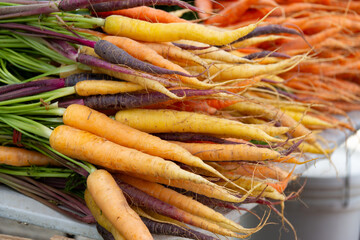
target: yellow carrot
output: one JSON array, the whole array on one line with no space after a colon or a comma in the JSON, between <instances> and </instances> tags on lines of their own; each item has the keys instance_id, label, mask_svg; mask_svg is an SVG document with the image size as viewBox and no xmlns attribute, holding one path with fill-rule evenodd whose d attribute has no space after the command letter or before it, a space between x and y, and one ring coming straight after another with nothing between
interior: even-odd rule
<instances>
[{"instance_id":1,"label":"yellow carrot","mask_svg":"<svg viewBox=\"0 0 360 240\"><path fill-rule=\"evenodd\" d=\"M282 142L283 140L270 136L260 129L253 126L249 126L236 121L210 116L203 114L190 112L170 110L131 109L117 112L115 119L132 127L148 133L171 132L191 132L213 134L222 136L239 138L260 140L274 142Z\"/></svg>"},{"instance_id":2,"label":"yellow carrot","mask_svg":"<svg viewBox=\"0 0 360 240\"><path fill-rule=\"evenodd\" d=\"M129 82L112 81L106 80L84 80L86 81L81 81L76 84L75 86L75 90L78 96L83 96L98 95L113 94L143 90L144 88L141 86L137 84Z\"/></svg>"},{"instance_id":3,"label":"yellow carrot","mask_svg":"<svg viewBox=\"0 0 360 240\"><path fill-rule=\"evenodd\" d=\"M223 45L228 44L249 33L255 29L259 22L231 31L217 31L199 24L187 23L170 23L166 24L162 23L151 23L122 16L117 15L113 15L106 18L105 24L103 27L104 31L109 34L118 36L122 36L137 40L151 42L169 42L184 39L197 41L213 45Z\"/></svg>"}]
</instances>

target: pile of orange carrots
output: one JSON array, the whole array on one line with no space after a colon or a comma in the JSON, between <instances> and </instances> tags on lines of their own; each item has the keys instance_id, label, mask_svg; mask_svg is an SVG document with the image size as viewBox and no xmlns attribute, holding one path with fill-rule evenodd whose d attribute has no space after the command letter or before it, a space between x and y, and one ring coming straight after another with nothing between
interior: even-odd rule
<instances>
[{"instance_id":1,"label":"pile of orange carrots","mask_svg":"<svg viewBox=\"0 0 360 240\"><path fill-rule=\"evenodd\" d=\"M312 59L303 62L297 67L286 73L280 75L284 80L287 91L294 93L297 101L314 105L311 112L310 110L308 115L314 115L330 122L334 120L330 114L339 114L346 115L347 111L359 110L359 73L358 58L359 52L357 44L357 39L359 31L358 21L359 1L344 1L338 0L320 1L279 1L275 0L265 1L220 1L209 4L211 1L198 0L195 5L201 7L208 12L213 14L199 15L207 25L220 26L233 29L255 22L273 9L277 9L261 24L266 25L279 24L302 32L303 36L289 36L272 41L269 34L260 36L265 40L237 50L241 52L255 52L265 50L276 51L292 55L311 51ZM264 39L267 35L268 40ZM303 40L304 36L307 42Z\"/></svg>"},{"instance_id":2,"label":"pile of orange carrots","mask_svg":"<svg viewBox=\"0 0 360 240\"><path fill-rule=\"evenodd\" d=\"M197 7L205 10L200 16L206 25L187 21L174 14L144 6L115 11L91 12L97 18L72 15L42 16L41 20L49 26L60 20L70 35L93 40L85 46L75 45L78 52L76 69L61 73L59 77L68 80L76 74L88 74L88 79L66 87L67 93L61 94L62 89L55 90L47 95L35 94L30 98L0 101L0 120L5 129L0 137L6 146L0 149L0 164L17 166L68 165L68 161L87 170L84 198L96 221L117 239L152 239L151 233L157 233L147 221L177 226L195 239L215 239L210 236L200 236L187 226L191 225L224 236L244 238L261 229L266 222L266 215L255 228L246 229L205 205L241 209L237 204L245 202L265 203L271 207L275 202L283 204L287 199L295 197L296 193L284 194L287 184L294 179L293 172L297 164L304 164L307 152L328 155L332 150L324 146L314 130L333 128L347 128L353 130L350 124L331 117L334 112L343 114L358 107L359 87L356 82L355 65L350 59L356 57L356 46L348 50L346 28L341 25L355 11L356 5L344 6L340 2L317 3L319 20L333 15L339 21L337 26L307 25L305 19L316 18L306 10L306 5L285 5L280 1L195 2ZM260 36L246 37L267 24L281 24L290 23L275 31ZM114 60L105 49L97 46L102 43L112 49L120 48L128 54L125 61ZM37 134L38 129L43 129L35 138L46 145L38 146L28 139L31 134ZM334 38L330 41L315 40L326 34ZM351 65L355 71L340 72ZM302 20L305 27L294 27ZM342 68L333 68L338 63L343 63ZM104 59L101 66L93 63ZM160 74L164 69L174 71ZM36 105L35 111L27 108ZM301 6L303 11L294 13ZM22 88L14 86L15 92ZM62 117L52 119L49 115ZM342 11L347 6L346 16ZM343 33L340 38L334 33Z\"/></svg>"}]
</instances>

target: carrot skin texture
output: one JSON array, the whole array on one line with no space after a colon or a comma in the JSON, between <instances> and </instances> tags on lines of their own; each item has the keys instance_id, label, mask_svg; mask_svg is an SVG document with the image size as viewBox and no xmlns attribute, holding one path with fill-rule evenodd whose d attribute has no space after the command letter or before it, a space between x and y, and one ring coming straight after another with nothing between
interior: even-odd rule
<instances>
[{"instance_id":1,"label":"carrot skin texture","mask_svg":"<svg viewBox=\"0 0 360 240\"><path fill-rule=\"evenodd\" d=\"M139 108L171 100L171 98L164 94L159 92L154 92L146 93L140 92L142 93L121 93L110 95L106 95L98 96L100 95L91 96L84 98L85 105L93 109L109 109L118 110L135 108ZM217 92L213 90L207 90L185 89L179 89L177 90L171 90L170 92L179 97L199 96L210 95Z\"/></svg>"},{"instance_id":2,"label":"carrot skin texture","mask_svg":"<svg viewBox=\"0 0 360 240\"><path fill-rule=\"evenodd\" d=\"M256 24L250 24L249 26L232 31L222 32L210 29L198 24L186 23L171 23L167 24L157 23L151 23L144 21L127 18L127 17L113 15L106 18L105 24L103 28L105 32L112 35L123 36L142 41L155 42L168 42L183 39L198 41L214 45L220 45L227 44L247 34L256 28ZM127 26L134 26L130 28Z\"/></svg>"},{"instance_id":3,"label":"carrot skin texture","mask_svg":"<svg viewBox=\"0 0 360 240\"><path fill-rule=\"evenodd\" d=\"M116 120L145 132L153 133L168 132L194 132L212 134L224 136L261 140L266 140L276 142L281 142L281 140L270 136L260 129L242 124L240 122L209 116L202 114L189 112L170 110L160 110L138 109L133 109L129 110L124 110L117 113L115 117ZM148 123L150 121L157 123L150 126Z\"/></svg>"},{"instance_id":4,"label":"carrot skin texture","mask_svg":"<svg viewBox=\"0 0 360 240\"><path fill-rule=\"evenodd\" d=\"M117 240L124 240L124 238L114 226L105 216L100 208L98 207L90 193L88 189L86 189L84 193L84 199L85 201L87 206L96 220L97 222L97 229L100 234L104 237L102 233L105 229L106 233L103 233L107 235L105 236L111 237L108 235L111 235L112 239ZM101 226L101 229L98 228L98 226Z\"/></svg>"},{"instance_id":5,"label":"carrot skin texture","mask_svg":"<svg viewBox=\"0 0 360 240\"><path fill-rule=\"evenodd\" d=\"M212 161L233 161L237 160L252 161L263 161L276 159L280 159L280 154L273 150L265 148L259 148L246 144L226 144L190 143L176 142L172 142L183 147L189 151L203 160Z\"/></svg>"},{"instance_id":6,"label":"carrot skin texture","mask_svg":"<svg viewBox=\"0 0 360 240\"><path fill-rule=\"evenodd\" d=\"M99 206L105 216L115 227L125 239L154 239L150 233L135 211L132 210L127 203L125 197L110 173L105 170L96 170L89 175L87 179L87 185L89 192L94 199L95 203Z\"/></svg>"},{"instance_id":7,"label":"carrot skin texture","mask_svg":"<svg viewBox=\"0 0 360 240\"><path fill-rule=\"evenodd\" d=\"M77 83L76 82L75 88L76 94L80 96L102 95L111 94L117 94L127 92L132 92L141 90L145 89L143 87L137 84L129 82L116 81L106 80L85 80Z\"/></svg>"},{"instance_id":8,"label":"carrot skin texture","mask_svg":"<svg viewBox=\"0 0 360 240\"><path fill-rule=\"evenodd\" d=\"M52 165L54 166L58 166L62 165L60 164L54 160L38 152L32 151L22 148L14 147L0 146L0 164L6 164L12 166L29 166L33 165L40 166Z\"/></svg>"}]
</instances>

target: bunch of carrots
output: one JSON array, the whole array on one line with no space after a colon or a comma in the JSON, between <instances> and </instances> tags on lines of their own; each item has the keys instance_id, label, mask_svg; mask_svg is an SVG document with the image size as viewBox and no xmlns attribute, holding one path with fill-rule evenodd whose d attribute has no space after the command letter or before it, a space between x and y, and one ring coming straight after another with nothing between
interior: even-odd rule
<instances>
[{"instance_id":1,"label":"bunch of carrots","mask_svg":"<svg viewBox=\"0 0 360 240\"><path fill-rule=\"evenodd\" d=\"M267 205L281 215L273 204L283 204L288 199L296 197L298 193L284 194L288 182L294 179L293 172L296 165L308 162L300 159L308 152L327 155L330 151L311 130L343 127L352 128L349 124L336 120L329 122L318 115L303 114L317 109L305 102L297 101L295 93L284 76L295 73L300 65L314 59L308 49L298 53L278 52L271 48L250 52L248 46L270 42L282 45L291 38L298 37L306 44L313 44L295 29L283 25L261 26L269 18L266 14L276 14L278 9L266 11L262 19L233 30L190 22L170 13L149 7L152 1L75 1L65 0L54 2L20 1L1 2L0 13L0 80L3 84L0 88L0 165L0 181L48 205L53 201L65 207L55 209L84 222L97 222L99 232L105 236L110 233L115 239L152 239L152 234L165 234L197 239L216 239L216 235L245 238L258 231L266 224L267 216L259 217L259 225L252 228L245 228L216 211L212 207L244 210L239 204L252 202ZM81 189L76 198L55 188L64 188L64 178L76 181ZM180 1L157 1L161 5L176 5L203 14L212 12ZM206 235L193 229L188 225L206 230ZM28 177L44 177L43 183ZM262 33L270 35L260 40Z\"/></svg>"},{"instance_id":2,"label":"bunch of carrots","mask_svg":"<svg viewBox=\"0 0 360 240\"><path fill-rule=\"evenodd\" d=\"M308 122L307 126L312 129L327 129L327 125L312 123L309 118L315 117L330 125L336 125L351 129L351 125L338 122L332 115L337 114L346 116L346 112L359 110L359 76L357 39L359 31L358 21L359 1L344 1L338 0L320 1L280 1L276 0L264 1L251 0L229 1L219 1L215 3L205 0L195 1L195 5L209 14L198 13L205 25L220 26L229 29L233 29L253 23L267 14L275 7L277 8L264 21L261 27L276 28L277 24L302 32L301 36L290 36L288 32L282 31L283 38L271 34L280 31L270 32L270 31L254 36L252 43L238 42L231 45L240 52L252 53L264 51L274 51L292 56L311 51L312 58L301 62L298 67L279 75L284 81L284 88L292 100L312 105L304 113L303 123ZM301 112L289 108L286 112L293 116Z\"/></svg>"}]
</instances>

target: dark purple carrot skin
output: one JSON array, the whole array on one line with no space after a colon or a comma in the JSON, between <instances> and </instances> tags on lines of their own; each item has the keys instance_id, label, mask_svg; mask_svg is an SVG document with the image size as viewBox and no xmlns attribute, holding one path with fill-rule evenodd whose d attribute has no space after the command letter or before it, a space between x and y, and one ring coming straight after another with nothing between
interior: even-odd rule
<instances>
[{"instance_id":1,"label":"dark purple carrot skin","mask_svg":"<svg viewBox=\"0 0 360 240\"><path fill-rule=\"evenodd\" d=\"M76 37L64 34L49 30L27 25L15 23L0 23L0 28L4 28L14 30L14 29L23 30L27 32L33 33L44 34L48 36L48 38L50 38L54 37L58 39L65 40L70 42L75 43L93 48L95 45L96 41L94 41L83 38ZM1 18L3 16L0 16L0 20Z\"/></svg>"},{"instance_id":2,"label":"dark purple carrot skin","mask_svg":"<svg viewBox=\"0 0 360 240\"><path fill-rule=\"evenodd\" d=\"M111 76L104 74L86 73L80 73L76 74L73 74L69 76L65 79L65 86L75 86L78 82L86 80L107 80L118 81L122 81L121 79L115 78Z\"/></svg>"},{"instance_id":3,"label":"dark purple carrot skin","mask_svg":"<svg viewBox=\"0 0 360 240\"><path fill-rule=\"evenodd\" d=\"M22 4L22 5L33 4L41 4L48 3L51 1L45 1L29 0L6 0L7 3Z\"/></svg>"},{"instance_id":4,"label":"dark purple carrot skin","mask_svg":"<svg viewBox=\"0 0 360 240\"><path fill-rule=\"evenodd\" d=\"M253 31L242 37L230 43L229 45L246 40L247 39L258 36L268 34L275 34L284 33L296 35L300 36L305 40L304 36L299 32L294 29L285 27L280 25L274 24L269 25L256 27ZM225 45L219 45L216 47L223 47L227 45Z\"/></svg>"},{"instance_id":5,"label":"dark purple carrot skin","mask_svg":"<svg viewBox=\"0 0 360 240\"><path fill-rule=\"evenodd\" d=\"M103 239L104 240L115 240L114 236L108 231L98 223L96 223L96 228L98 232L101 236Z\"/></svg>"},{"instance_id":6,"label":"dark purple carrot skin","mask_svg":"<svg viewBox=\"0 0 360 240\"><path fill-rule=\"evenodd\" d=\"M171 141L190 142L199 141L203 141L216 143L221 144L238 144L238 142L235 142L220 138L208 135L202 134L192 133L188 132L190 133L155 133L151 134L154 135L164 140Z\"/></svg>"},{"instance_id":7,"label":"dark purple carrot skin","mask_svg":"<svg viewBox=\"0 0 360 240\"><path fill-rule=\"evenodd\" d=\"M142 220L152 234L176 236L192 239L199 240L216 240L218 239L191 229L186 229L172 224L153 221L153 220L143 217L141 217Z\"/></svg>"},{"instance_id":8,"label":"dark purple carrot skin","mask_svg":"<svg viewBox=\"0 0 360 240\"><path fill-rule=\"evenodd\" d=\"M249 54L245 56L242 57L250 60L260 58L269 57L286 58L290 58L292 57L286 54L282 53L281 53L270 51L269 51L266 50L258 52Z\"/></svg>"},{"instance_id":9,"label":"dark purple carrot skin","mask_svg":"<svg viewBox=\"0 0 360 240\"><path fill-rule=\"evenodd\" d=\"M84 99L72 99L68 100L60 100L58 103L58 107L61 108L66 108L73 104L84 105L85 107Z\"/></svg>"},{"instance_id":10,"label":"dark purple carrot skin","mask_svg":"<svg viewBox=\"0 0 360 240\"><path fill-rule=\"evenodd\" d=\"M112 64L99 58L95 57L85 54L80 53L78 56L77 61L84 64L91 66L93 66L106 69L112 71L120 72L126 74L138 76L157 81L161 83L166 86L178 86L178 84L172 83L167 80L168 79L158 77L145 73L140 73L137 71L114 64Z\"/></svg>"},{"instance_id":11,"label":"dark purple carrot skin","mask_svg":"<svg viewBox=\"0 0 360 240\"><path fill-rule=\"evenodd\" d=\"M123 0L121 1L111 1L95 4L88 7L91 11L97 12L101 12L112 11L116 10L132 8L140 6L166 5L167 6L177 6L197 12L205 12L187 3L180 0L155 0L157 1L151 0Z\"/></svg>"},{"instance_id":12,"label":"dark purple carrot skin","mask_svg":"<svg viewBox=\"0 0 360 240\"><path fill-rule=\"evenodd\" d=\"M59 4L58 5L59 9L63 11L70 11L78 9L83 8L91 7L93 5L111 1L112 0L61 0Z\"/></svg>"},{"instance_id":13,"label":"dark purple carrot skin","mask_svg":"<svg viewBox=\"0 0 360 240\"><path fill-rule=\"evenodd\" d=\"M84 104L89 107L94 109L103 110L110 110L108 109L116 110L120 110L145 107L151 105L167 101L171 99L171 98L164 94L159 92L141 92L139 93L122 93L110 95L97 95L86 97L84 99ZM173 90L169 91L180 97L187 96L204 96L213 94L217 92L216 90L207 90L185 89L180 89L178 90Z\"/></svg>"},{"instance_id":14,"label":"dark purple carrot skin","mask_svg":"<svg viewBox=\"0 0 360 240\"><path fill-rule=\"evenodd\" d=\"M179 209L154 197L153 197L138 189L132 186L117 179L116 175L114 175L114 179L115 179L118 185L124 193L125 196L129 204L148 209L152 210L158 213L172 218L179 221L183 221L181 214L179 211Z\"/></svg>"},{"instance_id":15,"label":"dark purple carrot skin","mask_svg":"<svg viewBox=\"0 0 360 240\"><path fill-rule=\"evenodd\" d=\"M199 47L186 44L184 44L172 42L173 45L185 50L202 50L210 48L212 46Z\"/></svg>"},{"instance_id":16,"label":"dark purple carrot skin","mask_svg":"<svg viewBox=\"0 0 360 240\"><path fill-rule=\"evenodd\" d=\"M133 69L140 70L148 73L157 74L165 74L169 75L171 74L175 74L188 77L194 77L190 75L182 72L170 70L168 69L159 67L149 63L145 62L133 57L124 50L109 42L105 40L100 40L96 42L94 47L95 53L104 59L111 63L116 64L120 64L125 65Z\"/></svg>"}]
</instances>

